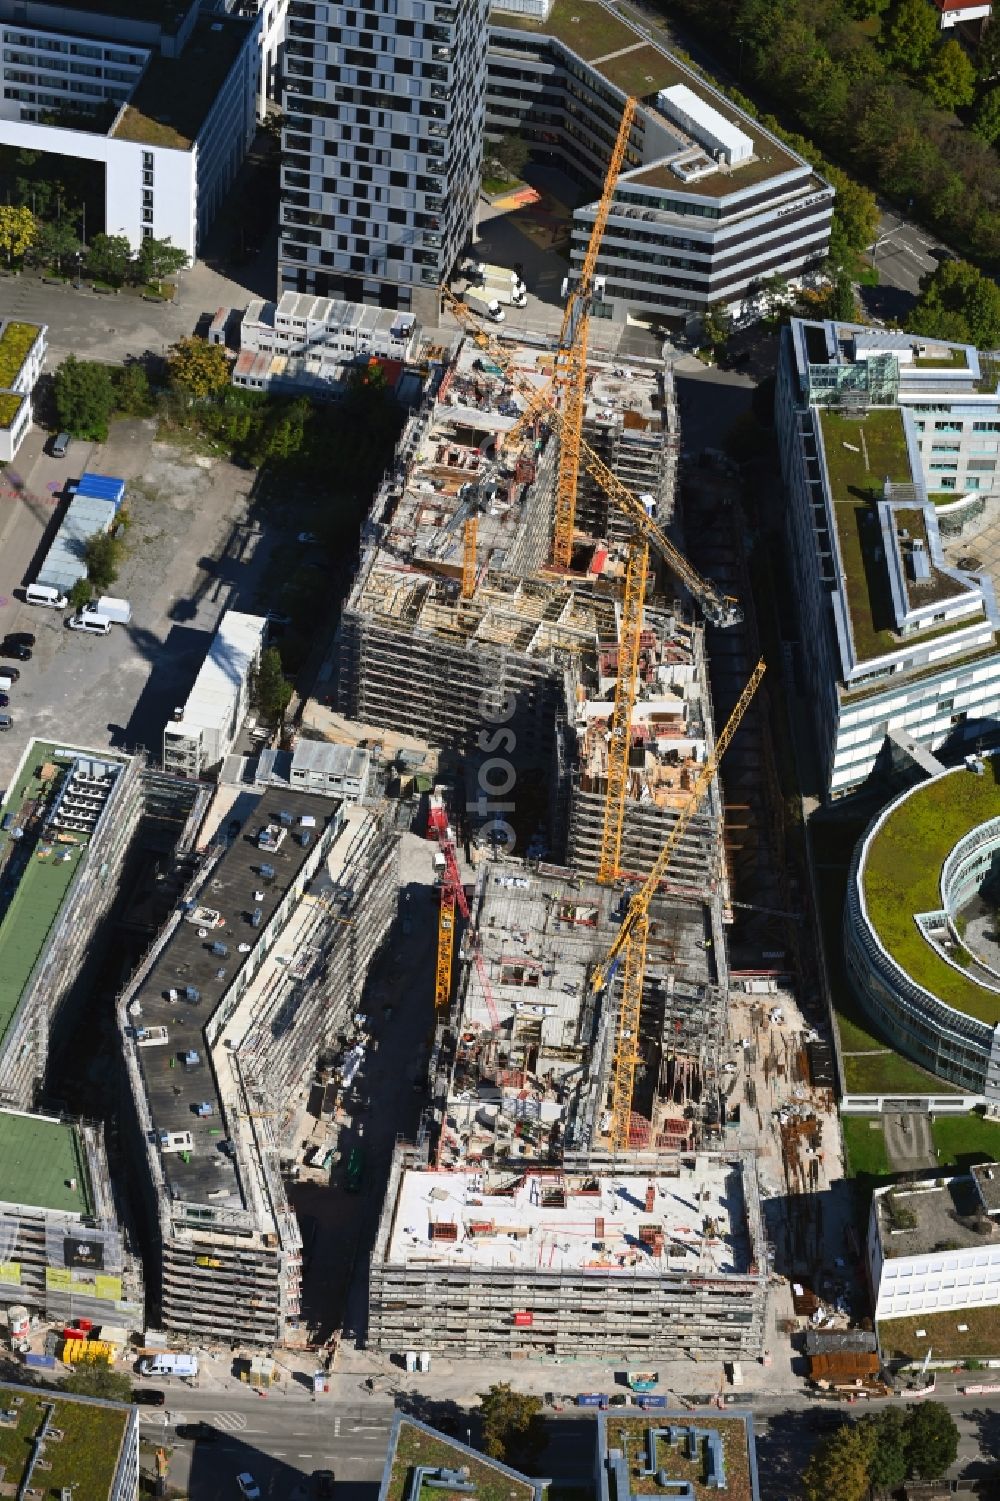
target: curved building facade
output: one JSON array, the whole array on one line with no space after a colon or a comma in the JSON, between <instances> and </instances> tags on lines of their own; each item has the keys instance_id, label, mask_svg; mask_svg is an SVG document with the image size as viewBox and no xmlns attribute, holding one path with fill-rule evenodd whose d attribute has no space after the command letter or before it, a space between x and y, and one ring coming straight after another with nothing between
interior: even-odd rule
<instances>
[{"instance_id":1,"label":"curved building facade","mask_svg":"<svg viewBox=\"0 0 1000 1501\"><path fill-rule=\"evenodd\" d=\"M1000 870L1000 760L978 760L928 779L890 803L871 824L854 854L844 916L845 959L852 986L864 1010L900 1051L931 1072L967 1091L1000 1100L1000 932L984 892Z\"/></svg>"}]
</instances>

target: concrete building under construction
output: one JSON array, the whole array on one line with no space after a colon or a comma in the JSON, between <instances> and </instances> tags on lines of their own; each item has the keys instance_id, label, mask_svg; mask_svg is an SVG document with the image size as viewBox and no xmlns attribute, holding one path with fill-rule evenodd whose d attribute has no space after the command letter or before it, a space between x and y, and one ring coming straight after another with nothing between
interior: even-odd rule
<instances>
[{"instance_id":1,"label":"concrete building under construction","mask_svg":"<svg viewBox=\"0 0 1000 1501\"><path fill-rule=\"evenodd\" d=\"M302 1257L301 1235L285 1194L281 1169L316 1060L356 1005L367 970L395 911L397 841L377 811L294 789L271 787L261 793L244 791L209 844L181 901L119 1000L118 1013L137 1124L136 1153L145 1187L152 1252L146 1266L156 1313L163 1327L178 1334L268 1345L293 1336L298 1324Z\"/></svg>"},{"instance_id":2,"label":"concrete building under construction","mask_svg":"<svg viewBox=\"0 0 1000 1501\"><path fill-rule=\"evenodd\" d=\"M144 809L140 759L104 751L98 752L32 739L26 748L0 809L0 1105L22 1109L36 1103L44 1081L52 1031L66 1002L87 977L94 935L117 894L120 871Z\"/></svg>"},{"instance_id":3,"label":"concrete building under construction","mask_svg":"<svg viewBox=\"0 0 1000 1501\"><path fill-rule=\"evenodd\" d=\"M608 1100L620 987L596 995L591 980L613 939L622 914L624 895L563 868L532 862L486 860L480 865L461 951L455 1000L432 1067L432 1092L441 1116L437 1163L460 1168L475 1162L610 1163ZM717 1051L725 1036L727 987L721 930L713 927L712 904L663 896L651 908L630 1146L649 1163L676 1162L680 1153L719 1147L726 1139Z\"/></svg>"},{"instance_id":4,"label":"concrete building under construction","mask_svg":"<svg viewBox=\"0 0 1000 1501\"><path fill-rule=\"evenodd\" d=\"M123 1230L116 1207L101 1128L95 1124L68 1121L42 1115L3 1110L0 1114L0 1303L24 1307L52 1321L65 1323L85 1316L96 1324L138 1329L144 1324L143 1280L139 1261Z\"/></svg>"},{"instance_id":5,"label":"concrete building under construction","mask_svg":"<svg viewBox=\"0 0 1000 1501\"><path fill-rule=\"evenodd\" d=\"M648 1172L635 1165L609 1173L511 1164L459 1172L435 1172L401 1149L395 1155L372 1258L368 1339L373 1347L398 1351L413 1347L466 1357L637 1359L644 1357L730 1359L756 1359L764 1349L767 1266L762 1217L753 1162L725 1154L685 1156L667 1173Z\"/></svg>"},{"instance_id":6,"label":"concrete building under construction","mask_svg":"<svg viewBox=\"0 0 1000 1501\"><path fill-rule=\"evenodd\" d=\"M420 736L434 745L469 746L483 725L483 686L517 695L517 711L512 723L521 757L547 755L567 691L565 672L583 654L595 655L597 636L617 638L612 601L624 571L623 548L611 544L607 531L624 538L628 526L610 518L589 481L582 485L574 575L545 574L551 546L557 443L542 437L493 463L492 454L518 419L520 407L510 380L468 342L460 347L433 399L413 417L399 445L394 473L375 499L353 590L344 608L333 670L337 709L352 718ZM672 464L666 459L663 392L670 379L655 365L628 382L610 379L589 406L585 430L626 482L639 484L666 525L672 506ZM552 377L552 352L517 345L511 354L521 377L541 387ZM474 578L462 596L468 521L476 525ZM643 412L631 414L640 427L626 427L623 403L628 389L641 393Z\"/></svg>"}]
</instances>

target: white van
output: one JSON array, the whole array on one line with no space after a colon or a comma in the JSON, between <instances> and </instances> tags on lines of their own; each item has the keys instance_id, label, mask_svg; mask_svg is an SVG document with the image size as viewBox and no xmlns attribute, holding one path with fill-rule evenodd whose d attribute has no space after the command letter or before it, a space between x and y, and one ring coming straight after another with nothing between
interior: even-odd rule
<instances>
[{"instance_id":1,"label":"white van","mask_svg":"<svg viewBox=\"0 0 1000 1501\"><path fill-rule=\"evenodd\" d=\"M69 602L67 596L63 595L56 588L38 583L34 583L26 587L25 598L28 604L47 606L65 610Z\"/></svg>"},{"instance_id":2,"label":"white van","mask_svg":"<svg viewBox=\"0 0 1000 1501\"><path fill-rule=\"evenodd\" d=\"M141 1375L158 1377L167 1376L196 1377L198 1373L198 1361L196 1356L174 1352L163 1352L151 1357L142 1358L138 1364Z\"/></svg>"},{"instance_id":3,"label":"white van","mask_svg":"<svg viewBox=\"0 0 1000 1501\"><path fill-rule=\"evenodd\" d=\"M105 636L111 632L111 621L97 614L75 615L67 621L69 629Z\"/></svg>"}]
</instances>

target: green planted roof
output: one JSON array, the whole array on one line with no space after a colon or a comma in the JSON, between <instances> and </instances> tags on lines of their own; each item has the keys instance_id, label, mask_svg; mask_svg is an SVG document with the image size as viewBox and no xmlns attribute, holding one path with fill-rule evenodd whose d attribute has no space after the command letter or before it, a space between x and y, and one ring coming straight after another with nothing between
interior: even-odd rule
<instances>
[{"instance_id":1,"label":"green planted roof","mask_svg":"<svg viewBox=\"0 0 1000 1501\"><path fill-rule=\"evenodd\" d=\"M1000 789L996 777L997 761L987 759L982 777L962 768L924 783L897 804L872 839L862 873L863 891L869 922L883 946L900 968L917 984L948 1005L993 1027L1000 1021L1000 993L989 990L970 975L952 965L922 936L913 918L918 914L941 909L940 881L943 863L957 842L978 825L1000 815Z\"/></svg>"},{"instance_id":2,"label":"green planted roof","mask_svg":"<svg viewBox=\"0 0 1000 1501\"><path fill-rule=\"evenodd\" d=\"M17 1413L15 1424L0 1424L0 1466L11 1495L19 1494L30 1463L36 1438L40 1435L47 1412L51 1413L51 1426L62 1432L62 1439L44 1444L43 1457L50 1469L33 1469L31 1488L46 1498L58 1498L66 1488L76 1501L106 1501L116 1492L115 1485L130 1409L121 1405L75 1399L49 1391L37 1391L5 1384L0 1385L0 1407Z\"/></svg>"},{"instance_id":3,"label":"green planted roof","mask_svg":"<svg viewBox=\"0 0 1000 1501\"><path fill-rule=\"evenodd\" d=\"M10 321L3 326L0 336L0 389L9 389L16 379L41 331L39 325Z\"/></svg>"},{"instance_id":4,"label":"green planted roof","mask_svg":"<svg viewBox=\"0 0 1000 1501\"><path fill-rule=\"evenodd\" d=\"M0 1110L0 1201L83 1215L93 1211L83 1151L76 1126L50 1118Z\"/></svg>"}]
</instances>

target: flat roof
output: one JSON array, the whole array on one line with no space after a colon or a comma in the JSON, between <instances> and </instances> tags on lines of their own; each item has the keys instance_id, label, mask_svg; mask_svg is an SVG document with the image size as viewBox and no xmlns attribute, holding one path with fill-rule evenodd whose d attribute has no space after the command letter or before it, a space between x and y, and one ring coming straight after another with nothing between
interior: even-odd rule
<instances>
[{"instance_id":1,"label":"flat roof","mask_svg":"<svg viewBox=\"0 0 1000 1501\"><path fill-rule=\"evenodd\" d=\"M8 319L0 322L0 389L9 389L13 384L32 350L45 331L46 325Z\"/></svg>"},{"instance_id":2,"label":"flat roof","mask_svg":"<svg viewBox=\"0 0 1000 1501\"><path fill-rule=\"evenodd\" d=\"M994 1359L1000 1349L1000 1304L994 1303L986 1306L973 1306L878 1320L876 1325L880 1351L884 1359L907 1358L921 1361L930 1353L933 1358L945 1360L976 1359Z\"/></svg>"},{"instance_id":3,"label":"flat roof","mask_svg":"<svg viewBox=\"0 0 1000 1501\"><path fill-rule=\"evenodd\" d=\"M130 19L153 25L167 34L172 34L180 28L184 19L198 0L32 0L36 9L51 8L62 13L78 11L91 15L103 15L113 19ZM60 28L66 30L64 23Z\"/></svg>"},{"instance_id":4,"label":"flat roof","mask_svg":"<svg viewBox=\"0 0 1000 1501\"><path fill-rule=\"evenodd\" d=\"M129 998L129 1020L134 1026L166 1028L167 1045L135 1047L156 1132L191 1132L192 1146L190 1152L160 1152L164 1177L177 1198L197 1203L208 1202L231 1208L244 1207L238 1174L220 1145L231 1134L204 1032L220 1003L230 990L340 803L282 787L265 790L244 819L243 828L219 860L197 898L199 905L217 911L225 921L214 929L180 918L139 987ZM256 839L265 826L278 825L283 811L293 820L277 850L261 850ZM296 837L303 817L315 820L312 846L304 849ZM185 1069L181 1058L191 1050L199 1054L199 1065ZM249 917L259 907L264 918L260 928L253 928ZM200 1118L195 1109L203 1102L212 1106L212 1114ZM192 1004L185 997L186 987L193 987L201 998ZM262 863L274 868L273 880L260 875ZM225 956L211 952L216 941L227 946Z\"/></svg>"},{"instance_id":5,"label":"flat roof","mask_svg":"<svg viewBox=\"0 0 1000 1501\"><path fill-rule=\"evenodd\" d=\"M120 1493L115 1487L133 1409L128 1405L60 1394L50 1388L40 1389L0 1382L0 1461L6 1490L19 1495L34 1458L42 1457L49 1469L33 1471L31 1484L46 1496L58 1496L65 1491L71 1493L75 1501L106 1501ZM46 1420L63 1435L58 1442L43 1443L39 1454L34 1444L41 1434Z\"/></svg>"},{"instance_id":6,"label":"flat roof","mask_svg":"<svg viewBox=\"0 0 1000 1501\"><path fill-rule=\"evenodd\" d=\"M984 757L981 777L963 766L948 771L911 789L885 811L880 824L872 833L859 872L868 920L880 943L902 970L917 984L944 1003L993 1027L1000 1021L1000 991L988 989L967 972L954 966L923 936L914 921L914 915L941 910L940 878L944 861L958 840L977 826L1000 815L999 759Z\"/></svg>"},{"instance_id":7,"label":"flat roof","mask_svg":"<svg viewBox=\"0 0 1000 1501\"><path fill-rule=\"evenodd\" d=\"M45 825L76 757L122 766L120 758L33 739L26 748L20 767L0 808L0 816L15 815L12 831L0 834L0 1045L8 1029L38 961L44 951L77 874L86 860L90 836L85 830L60 831L57 838ZM22 837L16 839L13 829L22 829Z\"/></svg>"},{"instance_id":8,"label":"flat roof","mask_svg":"<svg viewBox=\"0 0 1000 1501\"><path fill-rule=\"evenodd\" d=\"M207 655L185 704L182 719L173 726L177 731L197 729L224 730L230 723L252 665L260 653L268 624L264 617L228 610L223 614Z\"/></svg>"},{"instance_id":9,"label":"flat roof","mask_svg":"<svg viewBox=\"0 0 1000 1501\"><path fill-rule=\"evenodd\" d=\"M181 150L189 149L198 136L226 80L256 23L214 12L196 24L179 58L155 57L149 63L113 131L114 138Z\"/></svg>"},{"instance_id":10,"label":"flat roof","mask_svg":"<svg viewBox=\"0 0 1000 1501\"><path fill-rule=\"evenodd\" d=\"M787 171L808 165L766 132L698 74L601 0L555 0L546 19L503 11L502 0L495 1L490 15L493 28L533 33L542 38L551 37L583 59L593 71L624 94L650 101L649 108L655 108L655 94L679 83L718 112L724 122L750 137L754 146L754 158L733 168L721 168L708 177L685 182L664 164L648 164L620 180L671 190L678 194L701 194L712 199L733 194ZM676 122L657 113L660 122L676 132Z\"/></svg>"},{"instance_id":11,"label":"flat roof","mask_svg":"<svg viewBox=\"0 0 1000 1501\"><path fill-rule=\"evenodd\" d=\"M426 1424L405 1416L397 1410L393 1417L378 1501L410 1501L415 1469L463 1471L463 1482L471 1488L463 1493L472 1501L541 1501L546 1482L533 1480L504 1464L457 1440L449 1438ZM460 1501L454 1491L424 1483L411 1501Z\"/></svg>"},{"instance_id":12,"label":"flat roof","mask_svg":"<svg viewBox=\"0 0 1000 1501\"><path fill-rule=\"evenodd\" d=\"M688 1482L697 1501L717 1497L724 1501L757 1501L759 1492L752 1413L739 1411L722 1416L712 1409L690 1408L654 1411L642 1416L620 1416L602 1412L598 1414L598 1441L601 1458L599 1501L629 1501L630 1496L653 1495L668 1501L678 1496L677 1482ZM706 1485L709 1460L706 1433L718 1435L724 1467L724 1484ZM655 1432L652 1474L641 1473L648 1467L650 1436ZM620 1455L625 1464L620 1469L610 1462ZM618 1484L623 1469L627 1478L627 1488ZM694 1433L695 1453L690 1450L692 1429Z\"/></svg>"},{"instance_id":13,"label":"flat roof","mask_svg":"<svg viewBox=\"0 0 1000 1501\"><path fill-rule=\"evenodd\" d=\"M405 1171L401 1176L385 1262L397 1265L436 1263L444 1268L525 1268L559 1273L583 1271L609 1277L680 1275L711 1277L749 1274L752 1257L746 1222L742 1167L737 1163L699 1155L675 1177L601 1175L580 1171L551 1173L514 1164L486 1172Z\"/></svg>"},{"instance_id":14,"label":"flat roof","mask_svg":"<svg viewBox=\"0 0 1000 1501\"><path fill-rule=\"evenodd\" d=\"M881 1247L886 1260L923 1256L947 1249L983 1249L990 1237L974 1226L982 1210L975 1185L970 1175L960 1175L947 1180L913 1184L897 1184L877 1192L874 1200L881 1233Z\"/></svg>"},{"instance_id":15,"label":"flat roof","mask_svg":"<svg viewBox=\"0 0 1000 1501\"><path fill-rule=\"evenodd\" d=\"M20 1204L66 1213L82 1215L93 1213L93 1205L83 1145L76 1124L45 1116L2 1110L0 1114L0 1201L14 1205Z\"/></svg>"}]
</instances>

